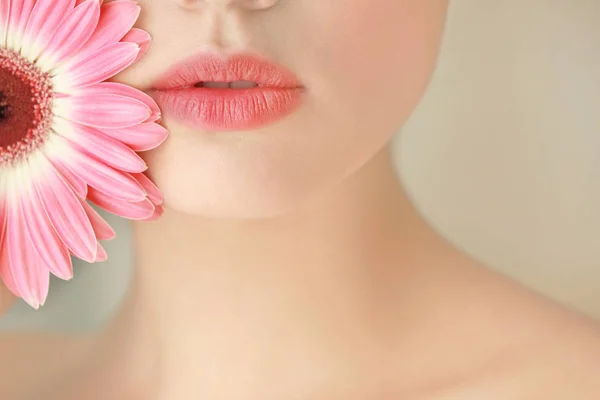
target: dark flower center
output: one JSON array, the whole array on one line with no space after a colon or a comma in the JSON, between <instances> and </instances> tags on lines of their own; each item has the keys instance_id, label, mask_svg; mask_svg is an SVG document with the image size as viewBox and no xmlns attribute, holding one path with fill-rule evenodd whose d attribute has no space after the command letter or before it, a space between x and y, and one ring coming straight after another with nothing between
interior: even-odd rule
<instances>
[{"instance_id":1,"label":"dark flower center","mask_svg":"<svg viewBox=\"0 0 600 400\"><path fill-rule=\"evenodd\" d=\"M7 97L3 94L5 93L0 92L0 121L2 121L8 118L10 109L8 105Z\"/></svg>"},{"instance_id":2,"label":"dark flower center","mask_svg":"<svg viewBox=\"0 0 600 400\"><path fill-rule=\"evenodd\" d=\"M0 48L0 166L13 163L22 159L43 144L49 133L52 121L52 101L53 97L50 77L41 71L33 64L14 51L4 48Z\"/></svg>"}]
</instances>

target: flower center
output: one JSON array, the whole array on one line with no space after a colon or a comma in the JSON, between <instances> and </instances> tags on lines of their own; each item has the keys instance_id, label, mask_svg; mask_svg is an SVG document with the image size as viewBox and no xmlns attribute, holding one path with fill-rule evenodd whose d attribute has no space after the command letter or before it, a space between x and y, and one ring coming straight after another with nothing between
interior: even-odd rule
<instances>
[{"instance_id":1,"label":"flower center","mask_svg":"<svg viewBox=\"0 0 600 400\"><path fill-rule=\"evenodd\" d=\"M16 52L12 50L0 47L0 167L4 165L10 165L22 160L34 150L41 146L49 134L53 117L52 113L53 95L50 77Z\"/></svg>"},{"instance_id":2,"label":"flower center","mask_svg":"<svg viewBox=\"0 0 600 400\"><path fill-rule=\"evenodd\" d=\"M8 118L9 108L8 106L8 102L6 97L1 91L0 93L0 121L4 120L4 119Z\"/></svg>"}]
</instances>

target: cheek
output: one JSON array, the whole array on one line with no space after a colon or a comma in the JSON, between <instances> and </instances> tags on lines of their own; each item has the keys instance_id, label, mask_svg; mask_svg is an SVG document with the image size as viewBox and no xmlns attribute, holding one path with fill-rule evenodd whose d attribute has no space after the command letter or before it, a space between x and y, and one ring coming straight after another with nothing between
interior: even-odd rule
<instances>
[{"instance_id":1,"label":"cheek","mask_svg":"<svg viewBox=\"0 0 600 400\"><path fill-rule=\"evenodd\" d=\"M331 5L315 12L320 14L319 21L313 34L314 45L312 50L320 72L314 72L323 79L314 85L333 104L344 104L348 110L370 124L374 120L399 125L410 113L420 98L430 78L436 59L444 21L446 0L339 0L320 3Z\"/></svg>"},{"instance_id":2,"label":"cheek","mask_svg":"<svg viewBox=\"0 0 600 400\"><path fill-rule=\"evenodd\" d=\"M326 1L309 0L295 4L302 19L297 22L299 26L311 26L297 36L285 38L298 51L293 61L309 88L310 98L301 124L307 134L295 136L293 148L302 149L304 172L318 179L344 178L362 166L388 142L406 121L423 95L435 65L444 24L446 0L332 0Z\"/></svg>"}]
</instances>

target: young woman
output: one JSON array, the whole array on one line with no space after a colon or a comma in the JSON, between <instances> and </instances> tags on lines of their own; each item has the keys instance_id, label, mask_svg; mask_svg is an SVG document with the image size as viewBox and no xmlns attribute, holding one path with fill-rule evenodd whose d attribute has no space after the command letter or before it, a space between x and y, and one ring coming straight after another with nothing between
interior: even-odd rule
<instances>
[{"instance_id":1,"label":"young woman","mask_svg":"<svg viewBox=\"0 0 600 400\"><path fill-rule=\"evenodd\" d=\"M153 179L165 195L165 214L156 222L134 224L135 273L132 286L117 316L103 330L86 336L0 335L0 398L9 400L264 399L415 399L562 399L600 399L600 331L596 323L553 304L469 259L432 230L417 212L396 177L387 145L420 101L434 69L448 5L446 0L140 0L142 15L139 25L153 36L153 47L139 63L118 76L117 80L149 92L161 106L170 137L160 148L144 155Z\"/></svg>"}]
</instances>

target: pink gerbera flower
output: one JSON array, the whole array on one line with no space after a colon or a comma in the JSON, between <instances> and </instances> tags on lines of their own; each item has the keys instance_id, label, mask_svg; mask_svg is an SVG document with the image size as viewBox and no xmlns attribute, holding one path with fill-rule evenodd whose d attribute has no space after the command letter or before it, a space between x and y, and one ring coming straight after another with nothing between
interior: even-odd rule
<instances>
[{"instance_id":1,"label":"pink gerbera flower","mask_svg":"<svg viewBox=\"0 0 600 400\"><path fill-rule=\"evenodd\" d=\"M160 192L144 174L146 165L136 152L155 148L166 139L167 133L157 122L160 116L158 107L148 95L125 85L105 81L134 63L149 46L150 38L146 32L132 28L141 10L133 0L117 0L103 5L101 0L0 0L0 276L10 291L36 308L43 305L48 294L50 273L68 281L73 275L71 254L90 263L106 260L106 254L98 241L114 237L113 229L87 204L87 199L110 212L132 219L154 219L162 213Z\"/></svg>"}]
</instances>

